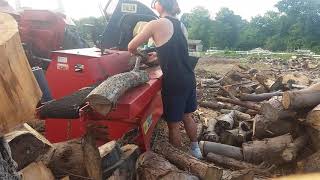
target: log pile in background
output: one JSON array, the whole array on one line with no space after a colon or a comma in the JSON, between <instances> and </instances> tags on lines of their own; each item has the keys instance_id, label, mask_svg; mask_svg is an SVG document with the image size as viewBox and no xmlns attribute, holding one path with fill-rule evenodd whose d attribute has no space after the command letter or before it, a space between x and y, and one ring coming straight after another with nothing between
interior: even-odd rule
<instances>
[{"instance_id":1,"label":"log pile in background","mask_svg":"<svg viewBox=\"0 0 320 180\"><path fill-rule=\"evenodd\" d=\"M314 154L315 158L311 158L300 161L307 156L306 151L315 153L320 150L320 84L310 79L315 75L304 71L299 73L288 70L296 66L291 64L288 68L273 74L269 73L261 72L255 69L240 68L239 72L234 70L219 79L204 79L198 78L198 93L205 92L210 89L209 93L204 96L200 96L199 105L203 108L211 109L221 114L217 117L206 117L207 123L204 123L203 132L199 138L201 141L201 148L208 161L222 166L240 170L245 166L263 174L269 172L273 167L301 161L305 170L312 169L320 170L317 154ZM261 166L261 164L266 164L269 166Z\"/></svg>"}]
</instances>

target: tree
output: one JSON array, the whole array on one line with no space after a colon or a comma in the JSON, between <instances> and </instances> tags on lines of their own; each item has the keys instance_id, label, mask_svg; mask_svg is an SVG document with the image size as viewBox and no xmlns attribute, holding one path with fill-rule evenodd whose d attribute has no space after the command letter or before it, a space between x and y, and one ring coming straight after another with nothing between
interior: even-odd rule
<instances>
[{"instance_id":1,"label":"tree","mask_svg":"<svg viewBox=\"0 0 320 180\"><path fill-rule=\"evenodd\" d=\"M189 39L203 40L202 41L203 45L205 49L211 46L210 40L212 36L212 21L210 18L210 14L208 10L202 7L195 7L191 12L191 13L182 15L181 20L186 26L188 30L189 35Z\"/></svg>"},{"instance_id":2,"label":"tree","mask_svg":"<svg viewBox=\"0 0 320 180\"><path fill-rule=\"evenodd\" d=\"M240 34L241 30L245 27L245 25L247 22L242 19L240 15L235 15L233 11L232 11L227 8L222 8L217 14L215 21L213 25L213 44L218 47L223 49L227 48L234 49L236 48L240 39Z\"/></svg>"}]
</instances>

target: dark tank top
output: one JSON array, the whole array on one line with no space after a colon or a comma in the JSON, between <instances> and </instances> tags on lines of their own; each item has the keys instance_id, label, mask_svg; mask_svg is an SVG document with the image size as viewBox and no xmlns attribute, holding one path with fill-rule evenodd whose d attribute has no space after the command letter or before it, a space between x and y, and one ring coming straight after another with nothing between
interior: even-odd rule
<instances>
[{"instance_id":1,"label":"dark tank top","mask_svg":"<svg viewBox=\"0 0 320 180\"><path fill-rule=\"evenodd\" d=\"M170 17L165 17L173 23L174 32L171 38L168 42L161 46L157 48L157 54L160 61L160 65L163 73L163 78L162 93L165 95L183 95L191 90L195 88L196 84L195 83L195 76L193 68L189 61L189 57L188 46L186 38L182 31L181 22L177 19Z\"/></svg>"}]
</instances>

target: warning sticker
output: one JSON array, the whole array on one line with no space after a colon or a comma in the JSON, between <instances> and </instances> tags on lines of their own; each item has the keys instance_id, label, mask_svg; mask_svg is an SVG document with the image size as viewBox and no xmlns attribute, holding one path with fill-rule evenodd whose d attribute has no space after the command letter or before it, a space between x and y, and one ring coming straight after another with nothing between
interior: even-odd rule
<instances>
[{"instance_id":1,"label":"warning sticker","mask_svg":"<svg viewBox=\"0 0 320 180\"><path fill-rule=\"evenodd\" d=\"M59 57L57 59L58 63L68 63L68 58L66 57L57 56Z\"/></svg>"},{"instance_id":2,"label":"warning sticker","mask_svg":"<svg viewBox=\"0 0 320 180\"><path fill-rule=\"evenodd\" d=\"M64 64L58 63L57 65L57 69L60 70L66 71L69 70L69 65L68 64Z\"/></svg>"},{"instance_id":3,"label":"warning sticker","mask_svg":"<svg viewBox=\"0 0 320 180\"><path fill-rule=\"evenodd\" d=\"M121 11L123 12L130 13L137 13L137 4L126 3L122 3Z\"/></svg>"},{"instance_id":4,"label":"warning sticker","mask_svg":"<svg viewBox=\"0 0 320 180\"><path fill-rule=\"evenodd\" d=\"M149 116L148 116L146 120L143 124L143 130L145 135L146 135L148 131L152 124L153 119L152 118L152 114Z\"/></svg>"}]
</instances>

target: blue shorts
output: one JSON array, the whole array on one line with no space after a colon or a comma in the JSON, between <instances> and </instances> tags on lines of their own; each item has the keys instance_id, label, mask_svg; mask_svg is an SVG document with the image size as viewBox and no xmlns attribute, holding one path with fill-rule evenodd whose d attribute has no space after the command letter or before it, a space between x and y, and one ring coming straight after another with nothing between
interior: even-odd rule
<instances>
[{"instance_id":1,"label":"blue shorts","mask_svg":"<svg viewBox=\"0 0 320 180\"><path fill-rule=\"evenodd\" d=\"M184 114L189 113L196 111L197 107L196 88L191 88L191 89L179 95L171 95L163 93L162 94L164 117L167 122L181 122L183 119Z\"/></svg>"}]
</instances>

